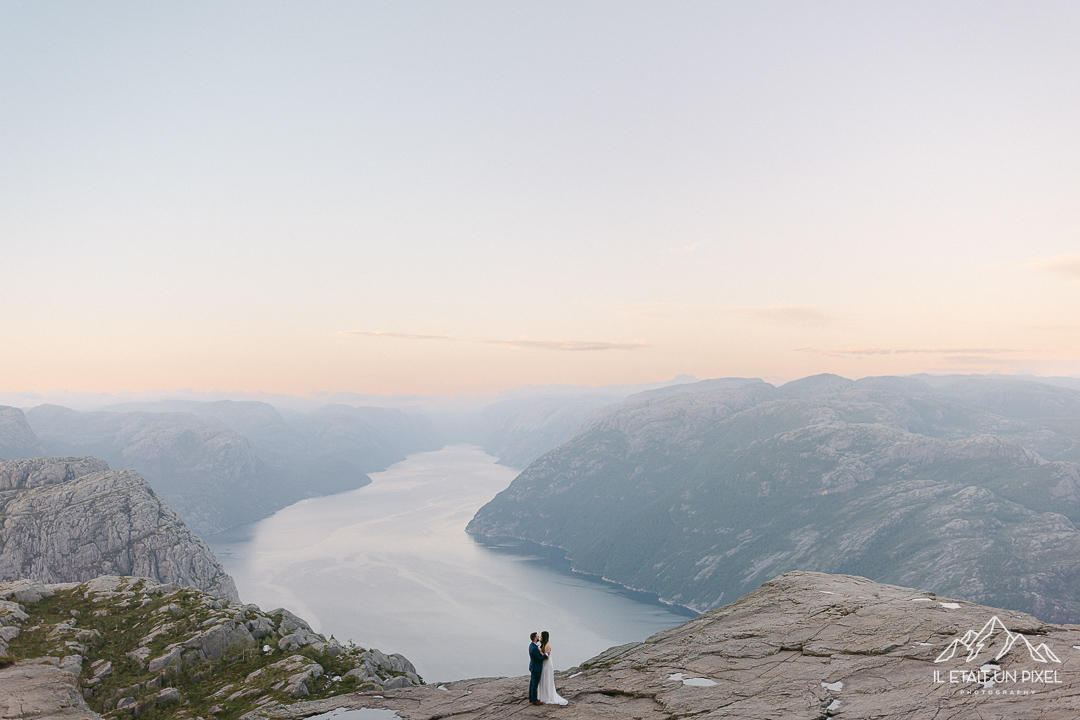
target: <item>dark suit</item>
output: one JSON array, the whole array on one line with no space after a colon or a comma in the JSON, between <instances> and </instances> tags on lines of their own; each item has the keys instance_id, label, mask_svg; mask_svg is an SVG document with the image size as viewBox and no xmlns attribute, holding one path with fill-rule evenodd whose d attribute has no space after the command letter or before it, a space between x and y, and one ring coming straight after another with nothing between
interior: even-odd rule
<instances>
[{"instance_id":1,"label":"dark suit","mask_svg":"<svg viewBox=\"0 0 1080 720\"><path fill-rule=\"evenodd\" d=\"M529 669L531 676L529 690L529 698L530 702L534 702L538 700L537 693L544 661L547 656L542 653L536 643L530 643L529 649L530 661Z\"/></svg>"}]
</instances>

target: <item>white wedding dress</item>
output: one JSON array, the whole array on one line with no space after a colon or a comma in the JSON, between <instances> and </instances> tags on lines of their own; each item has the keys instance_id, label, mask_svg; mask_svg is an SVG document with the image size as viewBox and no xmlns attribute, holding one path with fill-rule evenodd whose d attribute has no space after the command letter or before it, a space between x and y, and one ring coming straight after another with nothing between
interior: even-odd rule
<instances>
[{"instance_id":1,"label":"white wedding dress","mask_svg":"<svg viewBox=\"0 0 1080 720\"><path fill-rule=\"evenodd\" d=\"M541 703L546 704L567 705L568 701L560 696L555 689L553 663L550 657L550 645L549 647L549 657L544 662L540 679L538 691L538 698Z\"/></svg>"}]
</instances>

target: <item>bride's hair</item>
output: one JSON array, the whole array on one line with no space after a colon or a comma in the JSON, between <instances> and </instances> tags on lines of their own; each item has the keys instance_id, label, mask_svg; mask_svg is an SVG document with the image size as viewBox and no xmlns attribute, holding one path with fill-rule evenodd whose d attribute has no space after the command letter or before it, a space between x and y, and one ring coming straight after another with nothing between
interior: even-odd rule
<instances>
[{"instance_id":1,"label":"bride's hair","mask_svg":"<svg viewBox=\"0 0 1080 720\"><path fill-rule=\"evenodd\" d=\"M541 648L547 647L549 640L550 636L548 631L542 631L541 636Z\"/></svg>"}]
</instances>

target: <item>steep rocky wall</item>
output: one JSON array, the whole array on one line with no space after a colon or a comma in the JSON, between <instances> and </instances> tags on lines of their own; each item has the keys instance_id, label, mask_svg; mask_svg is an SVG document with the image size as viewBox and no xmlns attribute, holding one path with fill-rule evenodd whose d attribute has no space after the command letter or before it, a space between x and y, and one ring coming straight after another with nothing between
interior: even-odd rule
<instances>
[{"instance_id":1,"label":"steep rocky wall","mask_svg":"<svg viewBox=\"0 0 1080 720\"><path fill-rule=\"evenodd\" d=\"M41 455L45 452L42 443L28 423L22 410L12 407L0 406L0 460L7 459L19 459Z\"/></svg>"},{"instance_id":2,"label":"steep rocky wall","mask_svg":"<svg viewBox=\"0 0 1080 720\"><path fill-rule=\"evenodd\" d=\"M32 487L0 493L0 581L31 578L44 582L84 581L102 575L133 575L200 589L233 600L239 599L234 581L217 562L211 550L151 489L139 475L131 471L99 471L51 484L39 484L101 465L101 461L87 458L42 462L4 463L0 475L10 484Z\"/></svg>"}]
</instances>

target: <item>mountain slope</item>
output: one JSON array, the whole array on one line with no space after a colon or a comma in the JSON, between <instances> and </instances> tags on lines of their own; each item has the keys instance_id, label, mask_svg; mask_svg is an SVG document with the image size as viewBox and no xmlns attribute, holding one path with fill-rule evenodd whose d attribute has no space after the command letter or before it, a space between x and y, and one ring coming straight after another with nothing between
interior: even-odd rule
<instances>
[{"instance_id":1,"label":"mountain slope","mask_svg":"<svg viewBox=\"0 0 1080 720\"><path fill-rule=\"evenodd\" d=\"M0 462L0 531L0 581L30 578L47 583L85 581L104 574L132 575L204 590L224 598L239 599L233 580L217 562L212 552L152 490L143 478L131 471L111 471L103 461L92 458L42 458L34 460Z\"/></svg>"},{"instance_id":2,"label":"mountain slope","mask_svg":"<svg viewBox=\"0 0 1080 720\"><path fill-rule=\"evenodd\" d=\"M0 406L0 460L7 459L20 459L39 456L44 453L44 447L28 423L22 410L12 407Z\"/></svg>"},{"instance_id":3,"label":"mountain slope","mask_svg":"<svg viewBox=\"0 0 1080 720\"><path fill-rule=\"evenodd\" d=\"M1080 621L1080 483L1071 456L1080 437L1067 414L1080 407L1080 392L1030 383L1009 383L1017 418L994 413L1003 403L971 402L972 388L935 388L911 378L875 378L857 382L821 375L776 388L764 383L656 397L632 399L584 427L578 435L534 463L474 517L467 531L490 536L512 536L564 548L575 567L704 611L750 591L772 574L797 569L854 573L1029 612L1056 621ZM1066 417L1036 416L1040 406ZM994 384L981 392L992 397L1001 388Z\"/></svg>"}]
</instances>

